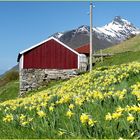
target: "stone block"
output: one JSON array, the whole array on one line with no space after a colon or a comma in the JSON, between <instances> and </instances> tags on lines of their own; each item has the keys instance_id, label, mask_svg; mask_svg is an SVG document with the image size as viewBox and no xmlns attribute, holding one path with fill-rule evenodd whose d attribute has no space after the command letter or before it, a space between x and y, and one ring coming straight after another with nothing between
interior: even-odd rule
<instances>
[{"instance_id":1,"label":"stone block","mask_svg":"<svg viewBox=\"0 0 140 140\"><path fill-rule=\"evenodd\" d=\"M44 86L48 84L48 82L50 82L52 80L64 79L68 79L78 74L74 71L76 70L64 70L50 69L52 70L48 69L22 69L19 74L20 76L20 96L22 92L22 95L26 93L28 91L35 90L42 86Z\"/></svg>"}]
</instances>

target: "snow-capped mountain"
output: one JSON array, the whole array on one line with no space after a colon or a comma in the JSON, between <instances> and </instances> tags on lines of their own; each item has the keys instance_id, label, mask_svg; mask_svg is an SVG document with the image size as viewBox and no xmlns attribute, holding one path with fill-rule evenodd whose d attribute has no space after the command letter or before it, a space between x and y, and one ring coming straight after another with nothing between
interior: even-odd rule
<instances>
[{"instance_id":1,"label":"snow-capped mountain","mask_svg":"<svg viewBox=\"0 0 140 140\"><path fill-rule=\"evenodd\" d=\"M106 26L100 27L94 27L93 30L93 41L94 49L96 50L109 47L115 44L117 44L125 40L138 34L140 34L140 29L136 28L132 23L124 19L119 16L116 16L110 23L105 25ZM62 32L55 33L55 34L51 36L53 36L60 40L66 44L73 48L76 48L84 44L90 43L89 42L89 35L90 27L86 25L83 25L75 29L68 31L62 33Z\"/></svg>"},{"instance_id":2,"label":"snow-capped mountain","mask_svg":"<svg viewBox=\"0 0 140 140\"><path fill-rule=\"evenodd\" d=\"M80 26L80 27L76 29L76 33L77 33L81 32L86 34L87 32L87 35L90 31L90 27L85 25L84 25Z\"/></svg>"},{"instance_id":3,"label":"snow-capped mountain","mask_svg":"<svg viewBox=\"0 0 140 140\"><path fill-rule=\"evenodd\" d=\"M60 32L58 32L52 35L52 36L58 39L64 34Z\"/></svg>"},{"instance_id":4,"label":"snow-capped mountain","mask_svg":"<svg viewBox=\"0 0 140 140\"><path fill-rule=\"evenodd\" d=\"M103 37L105 38L110 42L118 43L127 39L132 36L134 36L140 33L139 29L135 27L132 23L127 21L128 20L123 19L119 16L115 17L113 21L111 23L104 25L106 26L101 27L93 28L94 33L98 35L98 37Z\"/></svg>"}]
</instances>

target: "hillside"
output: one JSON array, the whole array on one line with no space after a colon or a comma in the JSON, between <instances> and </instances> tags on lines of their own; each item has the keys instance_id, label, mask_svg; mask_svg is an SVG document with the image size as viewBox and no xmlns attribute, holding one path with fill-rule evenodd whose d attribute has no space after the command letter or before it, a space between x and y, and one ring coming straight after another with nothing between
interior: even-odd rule
<instances>
[{"instance_id":1,"label":"hillside","mask_svg":"<svg viewBox=\"0 0 140 140\"><path fill-rule=\"evenodd\" d=\"M0 102L10 99L13 99L18 97L19 87L19 73L17 71L13 70L12 70L10 71L9 71L2 75L2 77L0 77Z\"/></svg>"},{"instance_id":2,"label":"hillside","mask_svg":"<svg viewBox=\"0 0 140 140\"><path fill-rule=\"evenodd\" d=\"M18 97L19 87L19 81L15 80L16 81L12 81L7 83L2 86L0 86L0 102L11 99L14 99Z\"/></svg>"},{"instance_id":3,"label":"hillside","mask_svg":"<svg viewBox=\"0 0 140 140\"><path fill-rule=\"evenodd\" d=\"M97 68L90 73L87 73L71 79L67 81L45 89L27 97L23 98L19 98L15 100L11 100L1 103L0 106L1 113L0 114L0 138L102 138L126 138L133 138L138 139L139 137L140 126L139 125L139 103L140 99L139 94L136 90L140 90L140 63L135 62L126 64L111 66L105 66Z\"/></svg>"},{"instance_id":4,"label":"hillside","mask_svg":"<svg viewBox=\"0 0 140 140\"><path fill-rule=\"evenodd\" d=\"M103 62L98 62L95 64L95 68L94 66L93 69L100 66L107 66L118 65L127 63L135 61L140 62L140 51L132 52L133 51L129 52L125 52L114 54L113 56L109 57L103 59Z\"/></svg>"},{"instance_id":5,"label":"hillside","mask_svg":"<svg viewBox=\"0 0 140 140\"><path fill-rule=\"evenodd\" d=\"M19 67L18 64L12 67L12 68L7 71L5 71L2 75L1 73L0 78L7 74L8 73L12 71L18 72L19 71Z\"/></svg>"},{"instance_id":6,"label":"hillside","mask_svg":"<svg viewBox=\"0 0 140 140\"><path fill-rule=\"evenodd\" d=\"M19 79L19 75L18 71L12 70L10 71L9 71L4 74L0 77L0 87L4 86L8 83L12 81L17 80Z\"/></svg>"},{"instance_id":7,"label":"hillside","mask_svg":"<svg viewBox=\"0 0 140 140\"><path fill-rule=\"evenodd\" d=\"M130 39L123 42L119 44L109 48L103 50L104 53L120 53L130 51L136 51L134 52L139 51L140 51L140 35L139 35L137 36L136 36L132 38L130 38Z\"/></svg>"},{"instance_id":8,"label":"hillside","mask_svg":"<svg viewBox=\"0 0 140 140\"><path fill-rule=\"evenodd\" d=\"M136 36L125 41L119 44L109 48L103 50L103 53L109 53L114 54L114 55L110 57L104 58L104 61L102 62L97 62L95 66L96 67L103 66L107 66L122 64L131 62L135 61L140 62L140 35ZM96 52L99 53L99 52L100 51Z\"/></svg>"}]
</instances>

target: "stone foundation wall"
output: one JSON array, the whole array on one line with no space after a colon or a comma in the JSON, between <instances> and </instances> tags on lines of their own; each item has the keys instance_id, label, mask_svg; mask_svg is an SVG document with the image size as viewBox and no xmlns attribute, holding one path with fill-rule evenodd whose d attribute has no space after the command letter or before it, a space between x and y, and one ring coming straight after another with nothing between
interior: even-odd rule
<instances>
[{"instance_id":1,"label":"stone foundation wall","mask_svg":"<svg viewBox=\"0 0 140 140\"><path fill-rule=\"evenodd\" d=\"M76 75L77 75L77 71L73 69L74 70L61 70L51 69L53 70L45 69L21 69L19 73L20 79L20 96L24 95L26 92L37 89L42 86L47 85L50 80L65 79L67 79Z\"/></svg>"}]
</instances>

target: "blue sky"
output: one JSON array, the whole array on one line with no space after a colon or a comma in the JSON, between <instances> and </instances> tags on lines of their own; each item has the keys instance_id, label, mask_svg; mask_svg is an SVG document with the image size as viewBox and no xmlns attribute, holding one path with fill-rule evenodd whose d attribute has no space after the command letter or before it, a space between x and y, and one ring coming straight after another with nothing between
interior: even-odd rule
<instances>
[{"instance_id":1,"label":"blue sky","mask_svg":"<svg viewBox=\"0 0 140 140\"><path fill-rule=\"evenodd\" d=\"M45 39L49 36L56 32L59 32L73 29L79 26L84 25L89 25L89 14L88 16L89 8L89 2L0 2L0 74L13 66L18 63L16 61L18 53L23 50ZM139 17L140 9L140 2L94 2L95 7L93 11L94 14L93 19L93 26L102 26L107 23L111 22L114 17L119 15L133 23L135 26L140 27L140 15Z\"/></svg>"}]
</instances>

